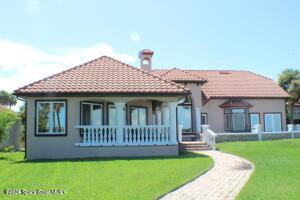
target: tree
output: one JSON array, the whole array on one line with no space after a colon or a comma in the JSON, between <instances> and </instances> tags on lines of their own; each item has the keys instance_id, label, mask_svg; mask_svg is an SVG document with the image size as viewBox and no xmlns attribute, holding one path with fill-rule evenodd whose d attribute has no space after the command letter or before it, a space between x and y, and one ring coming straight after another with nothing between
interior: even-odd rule
<instances>
[{"instance_id":1,"label":"tree","mask_svg":"<svg viewBox=\"0 0 300 200\"><path fill-rule=\"evenodd\" d=\"M279 85L289 94L288 106L289 105L287 108L287 120L289 123L293 123L293 105L299 101L300 97L300 72L299 70L291 69L285 69L279 76L278 81Z\"/></svg>"},{"instance_id":2,"label":"tree","mask_svg":"<svg viewBox=\"0 0 300 200\"><path fill-rule=\"evenodd\" d=\"M7 106L11 108L11 106L12 106L16 105L17 101L16 97L13 95L4 90L1 90L0 93L0 104L6 106L7 108Z\"/></svg>"},{"instance_id":3,"label":"tree","mask_svg":"<svg viewBox=\"0 0 300 200\"><path fill-rule=\"evenodd\" d=\"M300 80L300 72L299 70L291 69L287 69L285 70L279 75L278 82L281 87L286 91L288 92L288 90L290 87L293 80Z\"/></svg>"},{"instance_id":4,"label":"tree","mask_svg":"<svg viewBox=\"0 0 300 200\"><path fill-rule=\"evenodd\" d=\"M297 80L295 80L291 81L290 87L288 88L288 92L290 96L289 100L289 104L292 105L293 105L299 101L300 97L300 78Z\"/></svg>"}]
</instances>

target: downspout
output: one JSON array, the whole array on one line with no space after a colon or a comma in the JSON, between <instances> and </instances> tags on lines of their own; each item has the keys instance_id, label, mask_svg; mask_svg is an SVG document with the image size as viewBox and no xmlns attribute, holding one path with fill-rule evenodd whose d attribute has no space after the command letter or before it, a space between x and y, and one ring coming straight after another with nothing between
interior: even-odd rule
<instances>
[{"instance_id":1,"label":"downspout","mask_svg":"<svg viewBox=\"0 0 300 200\"><path fill-rule=\"evenodd\" d=\"M21 98L17 96L16 96L18 100L25 102L25 118L24 129L25 149L25 153L24 160L26 160L27 156L27 100Z\"/></svg>"}]
</instances>

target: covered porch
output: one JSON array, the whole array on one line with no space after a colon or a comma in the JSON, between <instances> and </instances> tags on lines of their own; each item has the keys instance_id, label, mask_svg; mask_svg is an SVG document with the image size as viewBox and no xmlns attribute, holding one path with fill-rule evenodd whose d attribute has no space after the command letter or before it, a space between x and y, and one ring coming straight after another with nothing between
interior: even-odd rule
<instances>
[{"instance_id":1,"label":"covered porch","mask_svg":"<svg viewBox=\"0 0 300 200\"><path fill-rule=\"evenodd\" d=\"M75 126L78 135L80 135L79 140L73 145L77 147L124 146L138 146L143 145L147 146L156 145L178 145L177 131L176 108L180 100L184 99L184 96L181 97L115 97L83 98L80 102L80 123Z\"/></svg>"}]
</instances>

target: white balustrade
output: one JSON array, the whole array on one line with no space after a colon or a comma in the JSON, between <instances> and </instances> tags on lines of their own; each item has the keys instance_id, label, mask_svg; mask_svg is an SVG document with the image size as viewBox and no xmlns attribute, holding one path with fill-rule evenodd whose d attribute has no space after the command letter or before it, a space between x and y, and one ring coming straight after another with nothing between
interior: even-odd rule
<instances>
[{"instance_id":1,"label":"white balustrade","mask_svg":"<svg viewBox=\"0 0 300 200\"><path fill-rule=\"evenodd\" d=\"M170 126L155 125L148 125L146 126L122 126L122 130L120 138L121 138L121 143L117 140L118 136L117 127L109 126L77 126L74 128L78 128L82 137L82 142L76 143L75 146L116 146L139 145L162 145L171 144Z\"/></svg>"},{"instance_id":2,"label":"white balustrade","mask_svg":"<svg viewBox=\"0 0 300 200\"><path fill-rule=\"evenodd\" d=\"M81 129L80 130L80 134L82 134L82 142L80 143L76 143L75 146L111 146L115 144L116 144L116 127L108 126L76 126L75 128Z\"/></svg>"},{"instance_id":3,"label":"white balustrade","mask_svg":"<svg viewBox=\"0 0 300 200\"><path fill-rule=\"evenodd\" d=\"M168 126L163 126L150 125L146 126L124 126L123 129L123 134L124 144L127 145L158 145L169 144L170 142L170 127Z\"/></svg>"},{"instance_id":4,"label":"white balustrade","mask_svg":"<svg viewBox=\"0 0 300 200\"><path fill-rule=\"evenodd\" d=\"M215 133L211 130L209 129L209 125L202 125L203 133L204 140L205 142L209 147L209 149L214 150L216 149L215 145L216 143L215 141L216 137L216 133Z\"/></svg>"}]
</instances>

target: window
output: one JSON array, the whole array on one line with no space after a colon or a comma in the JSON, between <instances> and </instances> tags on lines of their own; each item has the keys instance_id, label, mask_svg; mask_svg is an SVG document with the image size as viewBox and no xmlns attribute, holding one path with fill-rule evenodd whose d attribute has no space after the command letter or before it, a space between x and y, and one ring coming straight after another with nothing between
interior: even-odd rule
<instances>
[{"instance_id":1,"label":"window","mask_svg":"<svg viewBox=\"0 0 300 200\"><path fill-rule=\"evenodd\" d=\"M143 107L131 106L130 109L130 113L131 125L136 126L140 126L147 125L147 107Z\"/></svg>"},{"instance_id":2,"label":"window","mask_svg":"<svg viewBox=\"0 0 300 200\"><path fill-rule=\"evenodd\" d=\"M245 109L236 109L236 108L231 110L232 114L231 113L232 123L232 130L235 131L244 131L246 128L246 124Z\"/></svg>"},{"instance_id":3,"label":"window","mask_svg":"<svg viewBox=\"0 0 300 200\"><path fill-rule=\"evenodd\" d=\"M116 109L114 105L112 104L108 104L108 125L115 126L116 124Z\"/></svg>"},{"instance_id":4,"label":"window","mask_svg":"<svg viewBox=\"0 0 300 200\"><path fill-rule=\"evenodd\" d=\"M66 101L37 101L36 104L36 135L66 135L66 105Z\"/></svg>"},{"instance_id":5,"label":"window","mask_svg":"<svg viewBox=\"0 0 300 200\"><path fill-rule=\"evenodd\" d=\"M294 105L293 110L294 119L300 119L300 106L295 106Z\"/></svg>"},{"instance_id":6,"label":"window","mask_svg":"<svg viewBox=\"0 0 300 200\"><path fill-rule=\"evenodd\" d=\"M231 130L231 121L230 114L225 114L225 130Z\"/></svg>"},{"instance_id":7,"label":"window","mask_svg":"<svg viewBox=\"0 0 300 200\"><path fill-rule=\"evenodd\" d=\"M207 125L208 123L208 118L207 113L201 113L201 125Z\"/></svg>"},{"instance_id":8,"label":"window","mask_svg":"<svg viewBox=\"0 0 300 200\"><path fill-rule=\"evenodd\" d=\"M81 125L103 125L103 105L102 103L98 103L82 102L81 105Z\"/></svg>"},{"instance_id":9,"label":"window","mask_svg":"<svg viewBox=\"0 0 300 200\"><path fill-rule=\"evenodd\" d=\"M183 102L178 105L177 110L177 124L181 124L183 128L181 129L185 132L191 132L192 130L192 110L191 99L190 97L186 97Z\"/></svg>"},{"instance_id":10,"label":"window","mask_svg":"<svg viewBox=\"0 0 300 200\"><path fill-rule=\"evenodd\" d=\"M116 120L117 120L116 117L117 117L116 114L116 109L114 105L115 104L109 103L107 105L108 110L107 108L108 112L107 110L108 114L108 119L107 121L108 125L115 126L117 125ZM124 112L124 121L126 124L126 112Z\"/></svg>"},{"instance_id":11,"label":"window","mask_svg":"<svg viewBox=\"0 0 300 200\"><path fill-rule=\"evenodd\" d=\"M247 119L246 117L247 111L247 109L243 108L233 108L229 109L225 109L224 111L225 121L225 130L232 131L246 131L247 129L246 123Z\"/></svg>"},{"instance_id":12,"label":"window","mask_svg":"<svg viewBox=\"0 0 300 200\"><path fill-rule=\"evenodd\" d=\"M260 123L260 117L259 113L250 113L250 122L251 130L253 130L255 125L261 124Z\"/></svg>"},{"instance_id":13,"label":"window","mask_svg":"<svg viewBox=\"0 0 300 200\"><path fill-rule=\"evenodd\" d=\"M265 113L264 116L264 122L265 132L273 132L280 131L282 130L281 119L281 113Z\"/></svg>"}]
</instances>

